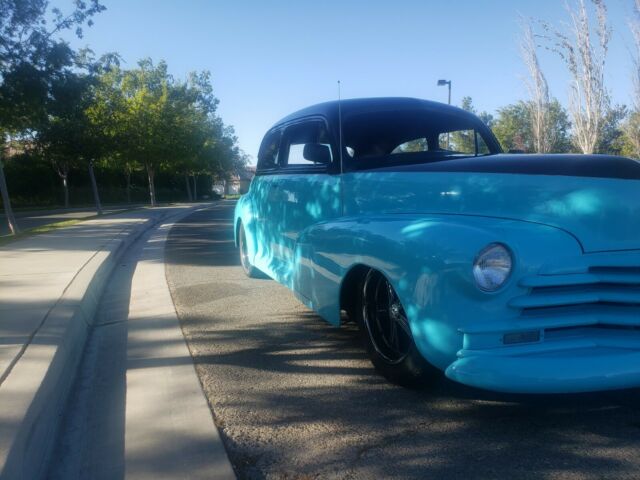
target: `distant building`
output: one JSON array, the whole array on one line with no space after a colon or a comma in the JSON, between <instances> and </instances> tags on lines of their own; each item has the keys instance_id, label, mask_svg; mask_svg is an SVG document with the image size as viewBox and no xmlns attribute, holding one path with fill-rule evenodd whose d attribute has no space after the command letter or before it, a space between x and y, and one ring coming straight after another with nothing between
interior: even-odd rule
<instances>
[{"instance_id":1,"label":"distant building","mask_svg":"<svg viewBox=\"0 0 640 480\"><path fill-rule=\"evenodd\" d=\"M247 166L237 174L232 175L228 180L219 180L215 181L212 187L213 192L219 195L232 195L243 194L247 192L252 179L255 175L255 166L250 165Z\"/></svg>"}]
</instances>

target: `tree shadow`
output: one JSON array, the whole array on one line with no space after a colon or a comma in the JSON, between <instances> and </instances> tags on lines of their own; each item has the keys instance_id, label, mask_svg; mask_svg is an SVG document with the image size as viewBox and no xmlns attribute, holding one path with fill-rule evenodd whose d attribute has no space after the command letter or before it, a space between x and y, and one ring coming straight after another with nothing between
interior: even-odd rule
<instances>
[{"instance_id":1,"label":"tree shadow","mask_svg":"<svg viewBox=\"0 0 640 480\"><path fill-rule=\"evenodd\" d=\"M212 236L208 227L231 217L231 207L195 213L187 220L189 228L173 227L167 254L167 277L187 341L204 389L233 464L240 478L554 478L632 478L640 468L640 389L592 394L543 396L507 395L486 392L455 384L442 376L421 390L408 390L388 383L374 371L363 350L357 328L350 323L336 330L297 302L289 291L275 282L244 278L232 243L217 241L234 233L229 229ZM183 233L192 252L181 249Z\"/></svg>"}]
</instances>

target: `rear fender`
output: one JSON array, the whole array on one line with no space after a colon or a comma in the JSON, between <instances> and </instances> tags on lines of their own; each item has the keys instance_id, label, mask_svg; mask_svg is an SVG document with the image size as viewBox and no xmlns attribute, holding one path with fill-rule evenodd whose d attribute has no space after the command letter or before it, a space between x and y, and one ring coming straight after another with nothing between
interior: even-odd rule
<instances>
[{"instance_id":1,"label":"rear fender","mask_svg":"<svg viewBox=\"0 0 640 480\"><path fill-rule=\"evenodd\" d=\"M254 218L251 201L249 195L244 195L237 201L234 212L234 242L236 247L239 247L239 228L241 223L245 230L245 235L247 242L249 256L249 260L253 263L256 250L255 231L253 218Z\"/></svg>"}]
</instances>

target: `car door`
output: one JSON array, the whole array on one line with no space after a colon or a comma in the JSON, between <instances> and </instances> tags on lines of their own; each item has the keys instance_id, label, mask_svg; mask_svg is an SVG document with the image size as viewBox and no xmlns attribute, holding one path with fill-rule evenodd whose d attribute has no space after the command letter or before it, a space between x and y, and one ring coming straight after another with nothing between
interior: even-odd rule
<instances>
[{"instance_id":1,"label":"car door","mask_svg":"<svg viewBox=\"0 0 640 480\"><path fill-rule=\"evenodd\" d=\"M277 195L272 187L277 182L279 169L278 158L280 144L282 133L280 129L274 129L266 134L259 149L256 175L251 184L252 212L251 218L253 224L248 227L253 234L254 245L252 262L257 268L273 277L274 273L274 244L278 243L277 231L279 219L281 215L281 207L274 199L274 195Z\"/></svg>"},{"instance_id":2,"label":"car door","mask_svg":"<svg viewBox=\"0 0 640 480\"><path fill-rule=\"evenodd\" d=\"M289 287L309 299L311 290L309 284L312 277L309 265L304 259L312 246L301 246L298 241L305 230L318 223L341 216L341 203L339 166L335 160L337 150L328 132L326 122L321 118L312 118L289 125L284 130L280 150L279 162L280 168L277 182L273 186L276 190L281 210L281 220L278 233L281 239L281 247L278 252L281 278Z\"/></svg>"}]
</instances>

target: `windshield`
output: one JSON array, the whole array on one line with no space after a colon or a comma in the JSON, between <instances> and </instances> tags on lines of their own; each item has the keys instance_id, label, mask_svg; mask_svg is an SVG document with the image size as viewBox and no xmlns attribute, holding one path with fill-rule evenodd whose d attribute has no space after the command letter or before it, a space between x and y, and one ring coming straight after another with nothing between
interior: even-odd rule
<instances>
[{"instance_id":1,"label":"windshield","mask_svg":"<svg viewBox=\"0 0 640 480\"><path fill-rule=\"evenodd\" d=\"M346 159L351 166L356 169L407 163L418 163L464 157L487 155L499 153L488 129L480 120L471 116L421 110L404 110L400 111L386 111L355 115L346 118L343 123L343 130Z\"/></svg>"}]
</instances>

